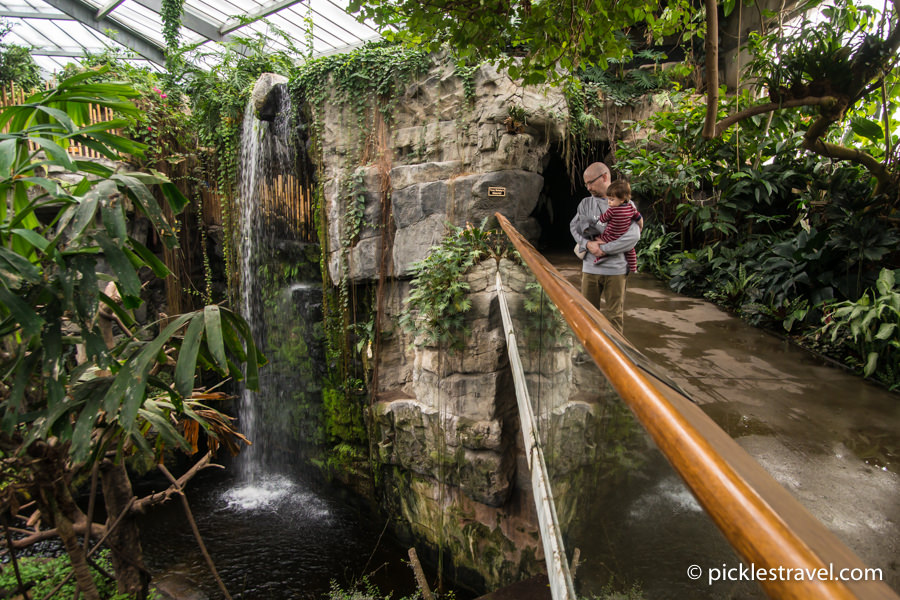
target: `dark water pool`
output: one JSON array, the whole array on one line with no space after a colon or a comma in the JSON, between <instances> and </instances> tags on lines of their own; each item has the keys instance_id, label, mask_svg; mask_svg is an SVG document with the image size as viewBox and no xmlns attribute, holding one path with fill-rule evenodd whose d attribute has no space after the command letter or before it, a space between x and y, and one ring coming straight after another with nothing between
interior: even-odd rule
<instances>
[{"instance_id":1,"label":"dark water pool","mask_svg":"<svg viewBox=\"0 0 900 600\"><path fill-rule=\"evenodd\" d=\"M345 589L366 575L384 592L393 591L396 599L415 590L413 572L404 561L406 553L384 530L385 521L345 502L337 490L326 485L284 475L266 475L249 484L238 484L229 473L209 469L191 483L188 493L191 508L205 543L232 597L250 600L310 599L326 597L333 581ZM197 546L180 502L177 498L145 515L142 523L144 551L148 567L156 578L164 574L177 574L194 580L211 598L223 598Z\"/></svg>"}]
</instances>

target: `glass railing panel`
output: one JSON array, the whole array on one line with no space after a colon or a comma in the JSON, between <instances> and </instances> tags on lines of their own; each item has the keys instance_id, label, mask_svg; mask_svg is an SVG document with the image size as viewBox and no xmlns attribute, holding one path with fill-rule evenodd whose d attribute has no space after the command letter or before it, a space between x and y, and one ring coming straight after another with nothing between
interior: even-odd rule
<instances>
[{"instance_id":1,"label":"glass railing panel","mask_svg":"<svg viewBox=\"0 0 900 600\"><path fill-rule=\"evenodd\" d=\"M711 568L741 567L739 558L579 342L525 266L501 265L501 277L515 330L515 337L549 477L556 510L569 561L578 549L580 563L575 570L575 585L580 597L603 597L611 593L634 594L622 598L766 598L758 584L751 581L710 582Z\"/></svg>"}]
</instances>

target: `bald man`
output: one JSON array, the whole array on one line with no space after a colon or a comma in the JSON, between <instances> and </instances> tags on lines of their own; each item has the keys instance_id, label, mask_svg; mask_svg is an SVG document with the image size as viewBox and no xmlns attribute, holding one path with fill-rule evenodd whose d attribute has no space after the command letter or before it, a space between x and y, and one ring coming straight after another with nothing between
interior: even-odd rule
<instances>
[{"instance_id":1,"label":"bald man","mask_svg":"<svg viewBox=\"0 0 900 600\"><path fill-rule=\"evenodd\" d=\"M625 253L636 245L640 237L640 228L636 221L632 223L627 232L615 240L605 244L582 237L584 230L591 224L597 225L596 220L609 206L605 193L611 182L610 169L603 162L595 162L588 166L583 175L585 185L591 196L583 199L578 206L577 213L570 223L570 231L579 248L588 251L583 258L581 292L593 305L602 310L608 319L619 332L623 332L627 264ZM607 256L606 260L595 263L595 258Z\"/></svg>"}]
</instances>

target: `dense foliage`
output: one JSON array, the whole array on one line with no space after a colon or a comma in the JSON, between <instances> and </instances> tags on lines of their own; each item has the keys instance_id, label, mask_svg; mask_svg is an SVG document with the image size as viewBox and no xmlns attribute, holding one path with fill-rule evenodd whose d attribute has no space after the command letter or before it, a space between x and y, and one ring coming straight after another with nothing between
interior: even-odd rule
<instances>
[{"instance_id":1,"label":"dense foliage","mask_svg":"<svg viewBox=\"0 0 900 600\"><path fill-rule=\"evenodd\" d=\"M716 135L720 135L733 124L747 118L785 109L802 111L809 118L794 130L803 132L803 147L824 157L845 161L865 167L877 182L876 193L885 194L895 208L900 207L900 157L898 132L897 97L900 91L897 57L900 47L900 4L885 2L883 13L871 6L857 5L851 0L845 0L824 6L818 19L802 18L796 23L751 37L749 49L753 58L747 67L746 79L755 84L759 99L745 104L715 125Z\"/></svg>"},{"instance_id":2,"label":"dense foliage","mask_svg":"<svg viewBox=\"0 0 900 600\"><path fill-rule=\"evenodd\" d=\"M443 347L452 350L462 350L468 332L465 328L465 314L471 307L471 300L466 296L470 286L462 277L470 267L488 258L498 259L513 254L514 250L505 235L499 230L486 230L482 227L467 226L463 228L450 226L450 230L438 246L434 247L425 259L414 264L412 272L412 288L399 324L415 336L416 344Z\"/></svg>"},{"instance_id":3,"label":"dense foliage","mask_svg":"<svg viewBox=\"0 0 900 600\"><path fill-rule=\"evenodd\" d=\"M19 560L17 565L24 585L32 598L45 598L52 592L56 592L50 597L74 598L76 593L75 583L70 580L66 582L66 577L70 576L72 569L67 557L26 557ZM101 550L95 560L98 568L93 577L101 598L111 600L134 600L126 594L117 594L115 582L107 579L100 573L99 568L108 573L113 570L109 550ZM0 593L12 592L18 585L13 568L7 567L0 574ZM161 597L157 594L150 594L147 600L156 600Z\"/></svg>"},{"instance_id":4,"label":"dense foliage","mask_svg":"<svg viewBox=\"0 0 900 600\"><path fill-rule=\"evenodd\" d=\"M596 65L606 67L610 59L628 58L633 51L632 36L655 38L676 34L688 39L702 32L704 27L702 3L685 0L669 2L662 8L659 3L642 0L629 0L612 3L603 0L575 3L554 0L541 2L494 0L467 0L424 3L413 0L352 0L348 9L378 24L386 38L401 40L414 47L435 51L448 45L469 62L494 61L509 69L510 75L529 84L558 79L563 73L572 74L582 67Z\"/></svg>"},{"instance_id":5,"label":"dense foliage","mask_svg":"<svg viewBox=\"0 0 900 600\"><path fill-rule=\"evenodd\" d=\"M168 274L166 267L135 233L133 223L144 218L164 246L175 247L176 234L150 188L156 188L172 213L180 212L187 201L165 176L111 168L99 162L75 160L66 151L70 143L80 142L114 161L144 154L144 145L114 133L129 124L125 118L90 124L88 106L106 107L133 118L140 110L130 101L139 95L131 86L103 81L103 69L69 77L50 90L31 95L24 104L0 109L0 122L8 131L0 135L0 195L9 200L0 205L0 447L4 465L15 477L4 482L0 507L15 514L23 496L35 499L41 512L56 528L71 558L79 586L89 599L97 596L71 525L78 518L69 487L77 474L88 471L111 453L119 464L127 457L139 453L158 458L166 447L195 451L198 424L217 442L234 445L228 418L198 401L211 395L195 395L197 373L200 368L243 379L240 364L247 363L247 385L255 387L260 359L246 323L238 316L216 305L158 322L140 323L132 312L143 304L142 282Z\"/></svg>"},{"instance_id":6,"label":"dense foliage","mask_svg":"<svg viewBox=\"0 0 900 600\"><path fill-rule=\"evenodd\" d=\"M667 279L673 290L704 296L738 311L754 324L776 325L791 332L815 330L831 313L833 302L859 299L874 283L885 261L895 261L900 250L900 236L891 218L893 207L884 195L875 195L868 173L862 168L831 161L804 151L799 128L807 117L801 113L779 113L769 119L760 115L743 123L740 131L707 142L700 138L704 109L701 97L673 93L670 109L656 113L647 125L655 133L640 143L619 146L617 167L630 178L636 194L648 205L641 208L656 222L648 226L639 249L643 268ZM897 383L889 374L881 379ZM731 103L746 102L746 98L736 98ZM840 356L848 351L833 349Z\"/></svg>"}]
</instances>

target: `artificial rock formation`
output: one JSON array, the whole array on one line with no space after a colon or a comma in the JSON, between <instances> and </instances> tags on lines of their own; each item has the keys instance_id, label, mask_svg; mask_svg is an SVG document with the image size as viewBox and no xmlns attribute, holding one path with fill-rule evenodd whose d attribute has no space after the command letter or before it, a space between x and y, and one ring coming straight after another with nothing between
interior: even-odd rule
<instances>
[{"instance_id":1,"label":"artificial rock formation","mask_svg":"<svg viewBox=\"0 0 900 600\"><path fill-rule=\"evenodd\" d=\"M500 211L528 238L537 240L541 226L532 215L541 195L552 148L565 142L567 105L561 90L550 87L525 88L487 64L476 70L468 88L449 59L438 57L434 66L406 88L387 121L372 105L373 125L361 154L357 118L340 102L326 103L317 116L322 159L319 175L324 195L327 270L332 281L384 282L380 353L374 357L378 378L369 417L372 449L380 466L384 501L395 515L399 513L418 542L444 551L455 567L492 588L535 574L545 568L527 466L524 462L515 396L495 287L498 270L510 296L513 317L521 326L527 319L523 306L528 278L524 268L508 260L485 260L464 275L470 286L466 348L458 353L418 343L396 325L411 287L408 279L414 264L425 258L446 232L446 225L478 224ZM545 390L546 411L538 416L568 437L548 441L559 478L589 468L600 450L588 442L602 416L597 404L607 388L585 375L573 359L578 350L563 335L536 354L525 351L529 381ZM606 127L591 132L600 139L622 136L620 122L639 119L634 111L609 110ZM590 490L562 481L559 489L572 491L558 499L562 519L574 519L578 497Z\"/></svg>"}]
</instances>

